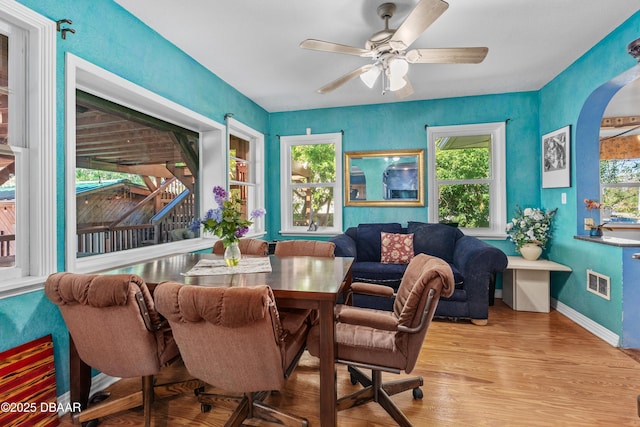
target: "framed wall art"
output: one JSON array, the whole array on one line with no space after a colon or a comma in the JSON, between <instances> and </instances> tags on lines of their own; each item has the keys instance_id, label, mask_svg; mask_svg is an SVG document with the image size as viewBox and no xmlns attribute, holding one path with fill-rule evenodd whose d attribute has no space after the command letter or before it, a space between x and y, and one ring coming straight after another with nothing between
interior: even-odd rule
<instances>
[{"instance_id":1,"label":"framed wall art","mask_svg":"<svg viewBox=\"0 0 640 427\"><path fill-rule=\"evenodd\" d=\"M570 141L571 129L569 125L562 128L546 134L542 136L542 188L553 188L570 187Z\"/></svg>"}]
</instances>

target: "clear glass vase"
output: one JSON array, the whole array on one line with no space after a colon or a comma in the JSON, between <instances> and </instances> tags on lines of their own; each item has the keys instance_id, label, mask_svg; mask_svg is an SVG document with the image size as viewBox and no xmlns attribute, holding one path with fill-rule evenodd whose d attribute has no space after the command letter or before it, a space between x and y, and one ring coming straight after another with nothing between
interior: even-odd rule
<instances>
[{"instance_id":1,"label":"clear glass vase","mask_svg":"<svg viewBox=\"0 0 640 427\"><path fill-rule=\"evenodd\" d=\"M239 247L239 242L234 242L229 245L225 247L224 255L223 256L227 266L232 267L237 266L241 259L241 253Z\"/></svg>"}]
</instances>

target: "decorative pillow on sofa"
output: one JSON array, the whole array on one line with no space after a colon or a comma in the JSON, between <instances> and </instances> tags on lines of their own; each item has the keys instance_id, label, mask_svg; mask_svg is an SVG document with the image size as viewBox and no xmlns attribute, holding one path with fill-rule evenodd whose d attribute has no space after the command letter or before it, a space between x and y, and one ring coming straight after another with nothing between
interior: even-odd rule
<instances>
[{"instance_id":1,"label":"decorative pillow on sofa","mask_svg":"<svg viewBox=\"0 0 640 427\"><path fill-rule=\"evenodd\" d=\"M406 232L414 234L414 254L423 253L441 258L449 263L453 263L453 255L455 244L459 236L462 232L457 228L448 225L433 223L429 223L409 222Z\"/></svg>"},{"instance_id":2,"label":"decorative pillow on sofa","mask_svg":"<svg viewBox=\"0 0 640 427\"><path fill-rule=\"evenodd\" d=\"M381 232L398 233L402 232L402 227L400 223L373 223L369 224L360 224L357 228L357 239L356 243L357 251L357 261L360 262L365 261L380 262L381 252Z\"/></svg>"},{"instance_id":3,"label":"decorative pillow on sofa","mask_svg":"<svg viewBox=\"0 0 640 427\"><path fill-rule=\"evenodd\" d=\"M400 234L381 232L381 263L388 264L408 264L414 256L413 240L414 234Z\"/></svg>"}]
</instances>

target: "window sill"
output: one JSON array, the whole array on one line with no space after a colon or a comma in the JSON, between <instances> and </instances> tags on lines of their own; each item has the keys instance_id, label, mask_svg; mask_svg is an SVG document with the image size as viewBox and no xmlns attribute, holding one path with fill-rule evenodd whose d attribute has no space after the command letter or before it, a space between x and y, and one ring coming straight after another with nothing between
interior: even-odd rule
<instances>
[{"instance_id":1,"label":"window sill","mask_svg":"<svg viewBox=\"0 0 640 427\"><path fill-rule=\"evenodd\" d=\"M38 277L31 276L29 277L25 277L8 280L0 288L0 299L12 297L32 292L43 289L43 285L47 278L46 276Z\"/></svg>"},{"instance_id":2,"label":"window sill","mask_svg":"<svg viewBox=\"0 0 640 427\"><path fill-rule=\"evenodd\" d=\"M280 231L279 234L283 236L311 236L332 237L343 233L342 231L332 230L312 231L294 230L288 230L286 231Z\"/></svg>"}]
</instances>

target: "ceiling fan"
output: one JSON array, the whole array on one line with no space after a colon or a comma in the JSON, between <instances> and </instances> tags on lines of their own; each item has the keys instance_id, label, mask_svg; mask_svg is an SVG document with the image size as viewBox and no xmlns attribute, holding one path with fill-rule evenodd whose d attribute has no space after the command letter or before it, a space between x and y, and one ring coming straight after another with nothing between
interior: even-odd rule
<instances>
[{"instance_id":1,"label":"ceiling fan","mask_svg":"<svg viewBox=\"0 0 640 427\"><path fill-rule=\"evenodd\" d=\"M345 54L371 58L372 63L364 65L346 74L318 89L318 93L323 94L334 90L358 76L369 88L373 88L380 74L382 77L382 92L391 91L401 98L412 95L413 89L407 77L409 64L420 63L481 63L488 53L488 47L438 48L424 48L407 50L412 43L438 18L445 12L449 5L441 0L420 0L401 25L396 29L389 29L389 20L395 12L397 6L393 3L383 3L377 9L377 13L385 22L385 28L371 36L364 49L336 43L313 39L304 40L299 46L304 49Z\"/></svg>"}]
</instances>

